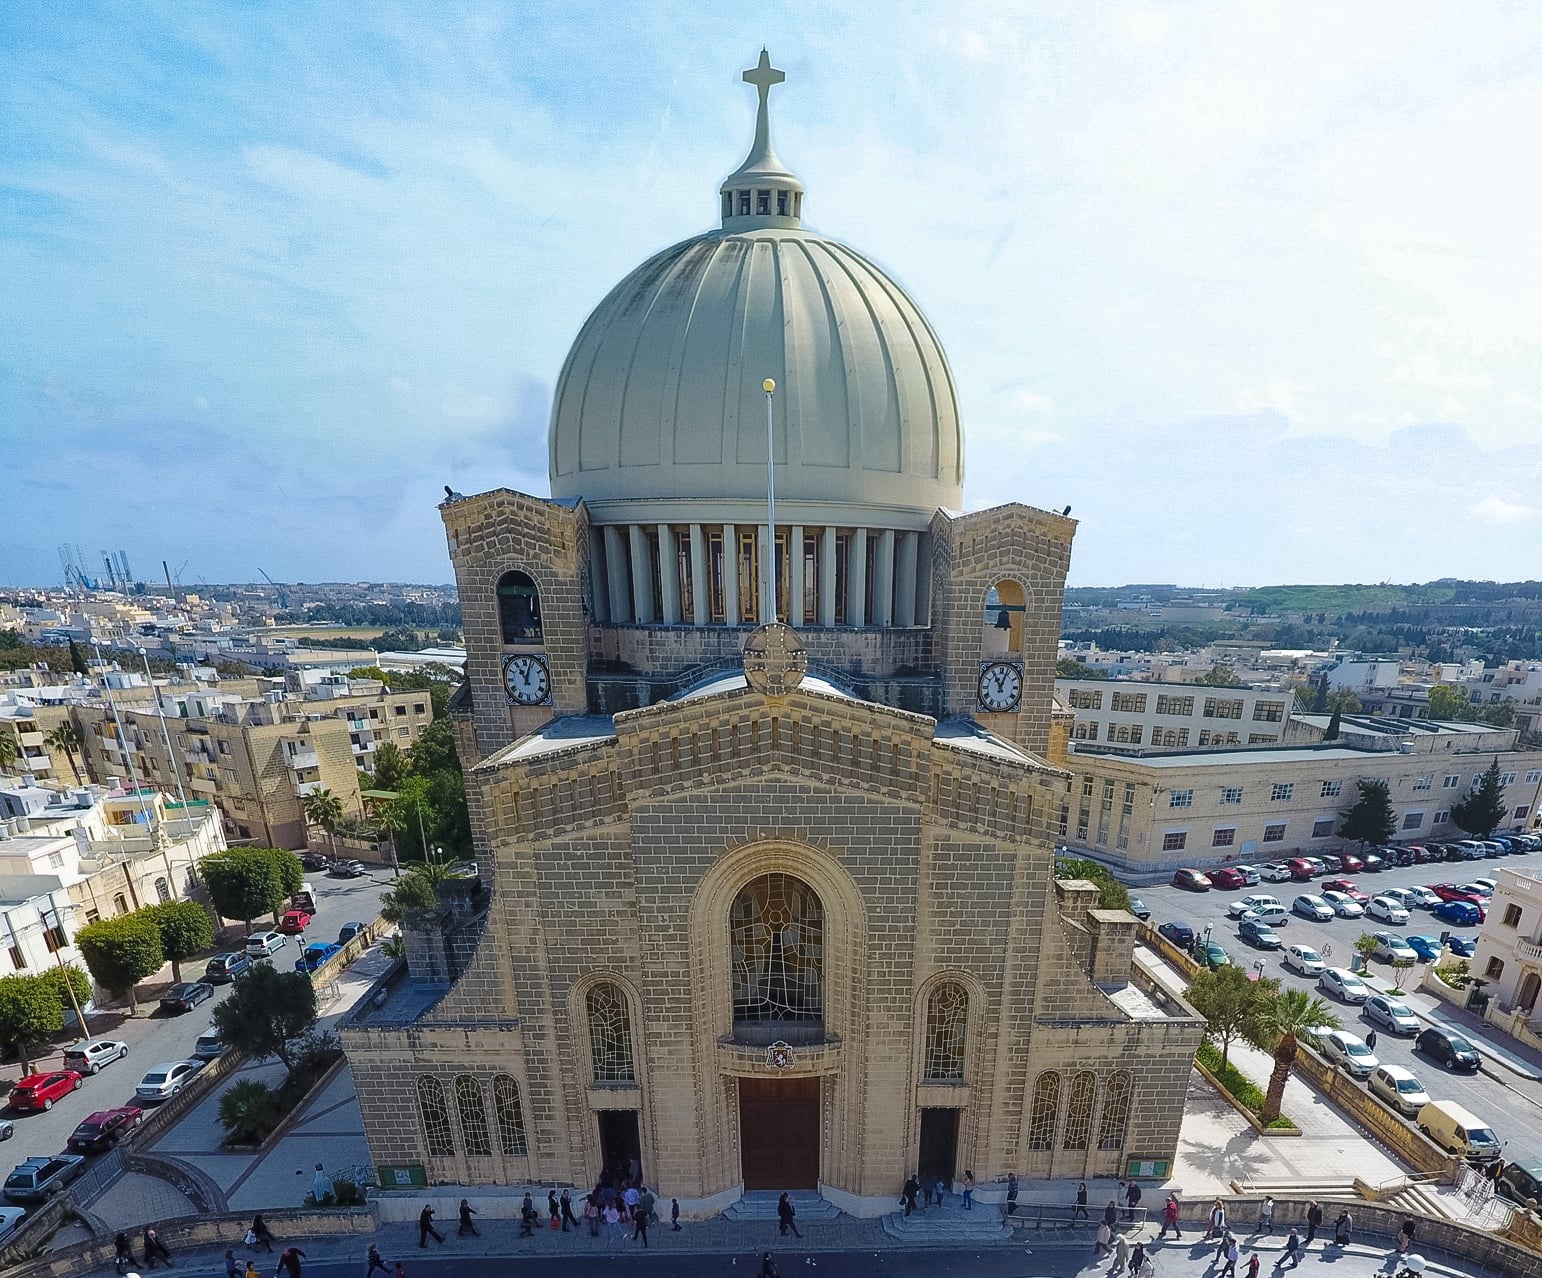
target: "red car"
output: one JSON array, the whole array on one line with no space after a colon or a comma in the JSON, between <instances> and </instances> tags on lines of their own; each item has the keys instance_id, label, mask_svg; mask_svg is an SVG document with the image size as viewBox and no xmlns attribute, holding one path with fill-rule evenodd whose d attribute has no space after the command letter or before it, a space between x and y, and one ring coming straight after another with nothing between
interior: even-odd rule
<instances>
[{"instance_id":1,"label":"red car","mask_svg":"<svg viewBox=\"0 0 1542 1278\"><path fill-rule=\"evenodd\" d=\"M1362 906L1369 902L1370 896L1355 885L1352 881L1344 879L1325 880L1321 886L1324 891L1335 891L1347 896Z\"/></svg>"},{"instance_id":2,"label":"red car","mask_svg":"<svg viewBox=\"0 0 1542 1278\"><path fill-rule=\"evenodd\" d=\"M143 1111L138 1106L126 1106L120 1108L93 1113L80 1123L68 1139L68 1148L80 1153L98 1152L112 1147L126 1133L141 1121Z\"/></svg>"},{"instance_id":3,"label":"red car","mask_svg":"<svg viewBox=\"0 0 1542 1278\"><path fill-rule=\"evenodd\" d=\"M1311 881L1315 876L1317 872L1315 865L1309 860L1302 858L1293 858L1285 862L1291 873L1292 881L1304 882Z\"/></svg>"},{"instance_id":4,"label":"red car","mask_svg":"<svg viewBox=\"0 0 1542 1278\"><path fill-rule=\"evenodd\" d=\"M1207 873L1213 888L1235 889L1247 886L1247 879L1238 869L1230 867L1224 867Z\"/></svg>"},{"instance_id":5,"label":"red car","mask_svg":"<svg viewBox=\"0 0 1542 1278\"><path fill-rule=\"evenodd\" d=\"M1366 862L1360 857L1350 852L1339 852L1340 870L1349 873L1362 872L1365 868Z\"/></svg>"},{"instance_id":6,"label":"red car","mask_svg":"<svg viewBox=\"0 0 1542 1278\"><path fill-rule=\"evenodd\" d=\"M1197 870L1189 868L1182 868L1174 872L1172 882L1173 886L1192 891L1199 892L1209 891L1211 887L1211 880L1203 873Z\"/></svg>"},{"instance_id":7,"label":"red car","mask_svg":"<svg viewBox=\"0 0 1542 1278\"><path fill-rule=\"evenodd\" d=\"M1478 893L1467 890L1461 886L1448 882L1428 885L1429 890L1444 901L1451 901L1455 900L1466 901L1484 908L1488 902Z\"/></svg>"},{"instance_id":8,"label":"red car","mask_svg":"<svg viewBox=\"0 0 1542 1278\"><path fill-rule=\"evenodd\" d=\"M15 1111L26 1111L51 1110L55 1101L80 1088L84 1077L74 1070L64 1070L48 1074L34 1074L23 1078L16 1083L9 1097L9 1104Z\"/></svg>"},{"instance_id":9,"label":"red car","mask_svg":"<svg viewBox=\"0 0 1542 1278\"><path fill-rule=\"evenodd\" d=\"M310 924L312 920L312 915L304 910L294 909L286 912L282 917L278 930L289 935L294 935L303 932Z\"/></svg>"}]
</instances>

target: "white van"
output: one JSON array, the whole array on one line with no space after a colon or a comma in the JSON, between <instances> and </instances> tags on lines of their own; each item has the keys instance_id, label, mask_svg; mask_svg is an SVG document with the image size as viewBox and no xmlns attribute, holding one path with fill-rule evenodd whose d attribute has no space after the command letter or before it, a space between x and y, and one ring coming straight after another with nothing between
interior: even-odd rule
<instances>
[{"instance_id":1,"label":"white van","mask_svg":"<svg viewBox=\"0 0 1542 1278\"><path fill-rule=\"evenodd\" d=\"M316 908L316 901L315 892L312 884L308 882L302 882L301 889L290 898L289 908L303 910L309 913L314 913Z\"/></svg>"},{"instance_id":2,"label":"white van","mask_svg":"<svg viewBox=\"0 0 1542 1278\"><path fill-rule=\"evenodd\" d=\"M1501 1143L1491 1128L1481 1119L1455 1101L1437 1100L1426 1104L1419 1110L1417 1124L1420 1130L1447 1151L1480 1162L1491 1162L1501 1156Z\"/></svg>"}]
</instances>

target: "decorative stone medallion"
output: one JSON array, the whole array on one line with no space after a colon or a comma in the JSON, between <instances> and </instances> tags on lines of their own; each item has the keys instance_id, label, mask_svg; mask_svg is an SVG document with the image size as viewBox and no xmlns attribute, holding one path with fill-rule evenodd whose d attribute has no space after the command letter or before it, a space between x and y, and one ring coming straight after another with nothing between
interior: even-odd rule
<instances>
[{"instance_id":1,"label":"decorative stone medallion","mask_svg":"<svg viewBox=\"0 0 1542 1278\"><path fill-rule=\"evenodd\" d=\"M778 1041L768 1046L766 1056L767 1064L773 1068L780 1070L790 1068L794 1062L794 1054L790 1045L784 1041Z\"/></svg>"},{"instance_id":2,"label":"decorative stone medallion","mask_svg":"<svg viewBox=\"0 0 1542 1278\"><path fill-rule=\"evenodd\" d=\"M773 623L759 626L749 634L744 645L743 658L746 681L753 690L770 697L782 697L799 685L807 671L808 661L806 650L794 630L784 623Z\"/></svg>"}]
</instances>

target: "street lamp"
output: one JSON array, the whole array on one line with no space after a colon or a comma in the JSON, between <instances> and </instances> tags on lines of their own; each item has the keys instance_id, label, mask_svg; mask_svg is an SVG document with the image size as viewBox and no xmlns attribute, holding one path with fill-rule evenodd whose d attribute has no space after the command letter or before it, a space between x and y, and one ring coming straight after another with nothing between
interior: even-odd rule
<instances>
[{"instance_id":1,"label":"street lamp","mask_svg":"<svg viewBox=\"0 0 1542 1278\"><path fill-rule=\"evenodd\" d=\"M74 991L67 967L62 957L62 950L68 942L65 936L62 914L57 905L50 896L47 910L39 908L39 916L53 943L50 947L54 954L63 978L63 984L77 1018L81 1033L89 1039L90 1031ZM51 913L57 922L51 927L48 920Z\"/></svg>"}]
</instances>

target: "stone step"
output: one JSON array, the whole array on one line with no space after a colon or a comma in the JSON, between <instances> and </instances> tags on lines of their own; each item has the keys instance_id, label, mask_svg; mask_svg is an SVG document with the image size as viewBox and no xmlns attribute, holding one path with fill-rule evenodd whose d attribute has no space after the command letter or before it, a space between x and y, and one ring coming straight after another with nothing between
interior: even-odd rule
<instances>
[{"instance_id":1,"label":"stone step","mask_svg":"<svg viewBox=\"0 0 1542 1278\"><path fill-rule=\"evenodd\" d=\"M778 1220L777 1210L780 1194L773 1191L749 1191L722 1212L722 1217L728 1220L765 1222ZM793 1192L791 1197L796 1213L796 1222L800 1224L839 1219L842 1214L836 1206L814 1192Z\"/></svg>"},{"instance_id":2,"label":"stone step","mask_svg":"<svg viewBox=\"0 0 1542 1278\"><path fill-rule=\"evenodd\" d=\"M1012 1242L1014 1231L1003 1224L1000 1216L993 1210L966 1212L945 1207L914 1213L908 1217L902 1212L895 1212L882 1217L882 1229L891 1237L911 1245L1000 1245Z\"/></svg>"},{"instance_id":3,"label":"stone step","mask_svg":"<svg viewBox=\"0 0 1542 1278\"><path fill-rule=\"evenodd\" d=\"M1432 1192L1420 1185L1410 1185L1383 1200L1385 1204L1393 1206L1398 1210L1429 1216L1439 1220L1448 1220L1456 1218L1444 1196Z\"/></svg>"}]
</instances>

